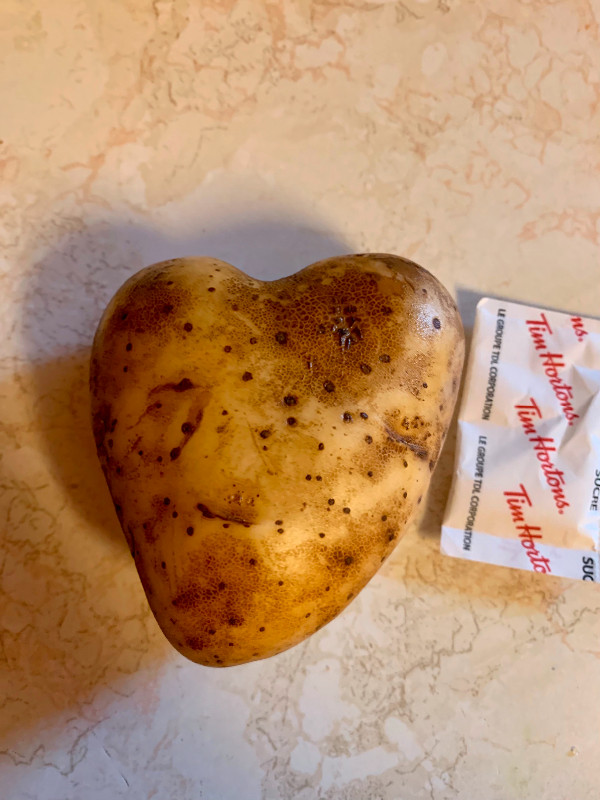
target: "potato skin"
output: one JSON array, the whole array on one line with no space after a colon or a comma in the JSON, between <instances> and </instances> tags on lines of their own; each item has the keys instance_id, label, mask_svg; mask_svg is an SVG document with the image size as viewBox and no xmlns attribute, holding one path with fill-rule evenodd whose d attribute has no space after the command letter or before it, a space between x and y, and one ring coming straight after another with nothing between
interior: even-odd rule
<instances>
[{"instance_id":1,"label":"potato skin","mask_svg":"<svg viewBox=\"0 0 600 800\"><path fill-rule=\"evenodd\" d=\"M230 265L208 257L166 261L141 270L121 287L102 316L93 345L90 380L94 434L101 465L152 611L169 641L187 658L208 666L230 666L268 657L304 640L340 613L389 556L425 494L453 412L463 363L464 339L460 317L451 296L430 273L406 259L383 253L328 258L282 280L264 282L251 278Z\"/></svg>"}]
</instances>

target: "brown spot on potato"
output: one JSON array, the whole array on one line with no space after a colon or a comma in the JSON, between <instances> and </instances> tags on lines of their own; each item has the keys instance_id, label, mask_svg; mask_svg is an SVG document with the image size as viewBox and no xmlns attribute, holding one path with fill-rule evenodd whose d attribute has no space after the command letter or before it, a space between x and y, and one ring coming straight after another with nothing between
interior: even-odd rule
<instances>
[{"instance_id":1,"label":"brown spot on potato","mask_svg":"<svg viewBox=\"0 0 600 800\"><path fill-rule=\"evenodd\" d=\"M429 453L426 447L417 442L414 438L406 436L400 434L385 423L384 427L388 440L404 446L411 450L420 459L426 459L429 457Z\"/></svg>"},{"instance_id":2,"label":"brown spot on potato","mask_svg":"<svg viewBox=\"0 0 600 800\"><path fill-rule=\"evenodd\" d=\"M184 378L177 383L173 382L160 385L155 387L150 391L150 395L166 391L172 391L179 393L195 388L195 386L189 378ZM157 403L154 404L154 408L161 408L163 404Z\"/></svg>"},{"instance_id":3,"label":"brown spot on potato","mask_svg":"<svg viewBox=\"0 0 600 800\"><path fill-rule=\"evenodd\" d=\"M210 511L208 507L202 503L198 503L197 508L202 514L206 518L210 519L214 519L217 515Z\"/></svg>"}]
</instances>

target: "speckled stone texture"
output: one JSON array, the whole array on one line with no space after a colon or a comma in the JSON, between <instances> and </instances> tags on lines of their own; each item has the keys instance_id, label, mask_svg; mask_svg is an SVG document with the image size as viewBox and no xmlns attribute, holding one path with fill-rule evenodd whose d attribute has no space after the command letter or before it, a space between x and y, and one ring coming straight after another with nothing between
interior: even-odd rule
<instances>
[{"instance_id":1,"label":"speckled stone texture","mask_svg":"<svg viewBox=\"0 0 600 800\"><path fill-rule=\"evenodd\" d=\"M124 280L147 263L184 255L215 255L264 280L287 275L321 257L367 250L402 254L430 269L455 296L468 329L478 297L488 293L594 316L600 307L600 154L600 6L596 0L341 2L214 2L123 0L4 1L0 10L0 322L2 333L0 368L0 636L0 794L12 800L111 800L120 797L166 800L379 800L597 800L600 747L596 709L600 703L600 595L595 586L444 559L438 553L441 518L452 472L454 436L450 435L421 517L368 587L337 619L304 643L272 659L226 670L208 670L186 661L165 641L148 607L97 462L89 419L87 365L93 333L106 303Z\"/></svg>"}]
</instances>

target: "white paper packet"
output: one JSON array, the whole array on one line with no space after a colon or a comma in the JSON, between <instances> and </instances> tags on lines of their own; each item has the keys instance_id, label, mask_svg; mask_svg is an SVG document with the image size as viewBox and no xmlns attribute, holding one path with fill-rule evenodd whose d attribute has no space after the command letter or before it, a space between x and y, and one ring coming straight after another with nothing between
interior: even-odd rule
<instances>
[{"instance_id":1,"label":"white paper packet","mask_svg":"<svg viewBox=\"0 0 600 800\"><path fill-rule=\"evenodd\" d=\"M441 551L449 556L590 581L600 581L600 321L485 297L478 304L458 423L455 473L442 528Z\"/></svg>"}]
</instances>

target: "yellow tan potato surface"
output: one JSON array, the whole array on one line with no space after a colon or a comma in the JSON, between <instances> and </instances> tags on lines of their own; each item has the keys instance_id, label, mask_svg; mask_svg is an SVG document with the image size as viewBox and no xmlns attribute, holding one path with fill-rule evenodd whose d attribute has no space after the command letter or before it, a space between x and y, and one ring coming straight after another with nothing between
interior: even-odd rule
<instances>
[{"instance_id":1,"label":"yellow tan potato surface","mask_svg":"<svg viewBox=\"0 0 600 800\"><path fill-rule=\"evenodd\" d=\"M392 550L424 497L452 415L463 363L463 330L456 307L446 290L431 274L410 261L383 253L329 258L280 281L261 282L220 261L209 258L178 259L153 265L133 276L114 296L99 325L93 347L91 373L93 425L99 458L152 611L169 641L187 658L209 666L229 666L267 657L298 643L333 619L362 589Z\"/></svg>"}]
</instances>

